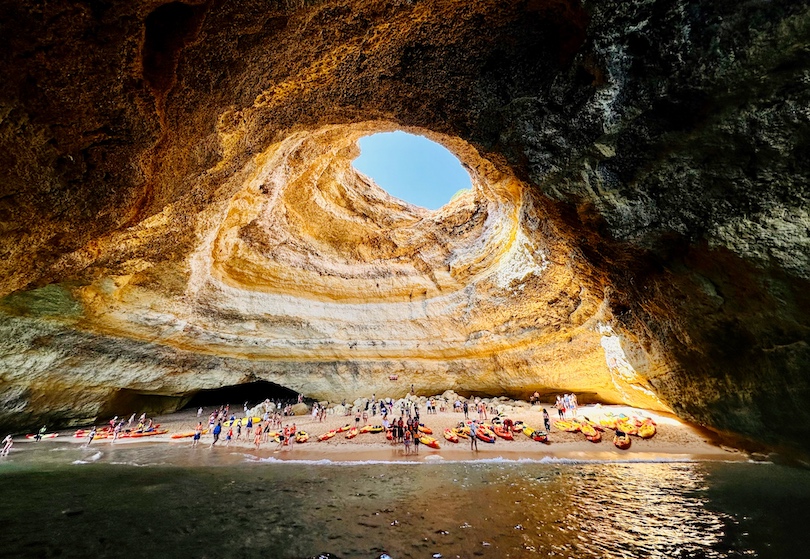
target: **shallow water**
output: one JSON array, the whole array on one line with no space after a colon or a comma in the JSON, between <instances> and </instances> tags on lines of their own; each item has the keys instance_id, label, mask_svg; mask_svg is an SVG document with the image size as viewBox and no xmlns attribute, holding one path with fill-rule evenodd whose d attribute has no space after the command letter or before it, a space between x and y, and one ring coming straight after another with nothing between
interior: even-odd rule
<instances>
[{"instance_id":1,"label":"shallow water","mask_svg":"<svg viewBox=\"0 0 810 559\"><path fill-rule=\"evenodd\" d=\"M810 472L769 464L706 462L510 462L362 463L346 464L264 461L226 449L190 449L161 445L79 448L75 445L20 445L11 457L0 460L0 518L3 557L257 557L304 558L326 553L342 558L375 558L386 552L394 559L443 557L482 558L526 557L709 558L744 557L807 557L804 535L810 520Z\"/></svg>"}]
</instances>

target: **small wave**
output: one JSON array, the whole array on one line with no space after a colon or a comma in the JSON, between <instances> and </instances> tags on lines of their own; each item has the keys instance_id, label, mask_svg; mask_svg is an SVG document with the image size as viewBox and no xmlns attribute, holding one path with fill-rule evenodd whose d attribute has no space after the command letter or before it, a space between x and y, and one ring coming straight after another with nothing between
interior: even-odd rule
<instances>
[{"instance_id":1,"label":"small wave","mask_svg":"<svg viewBox=\"0 0 810 559\"><path fill-rule=\"evenodd\" d=\"M99 460L103 455L103 453L99 451L94 454L88 458L84 460L76 460L71 463L73 464L87 464L95 462Z\"/></svg>"}]
</instances>

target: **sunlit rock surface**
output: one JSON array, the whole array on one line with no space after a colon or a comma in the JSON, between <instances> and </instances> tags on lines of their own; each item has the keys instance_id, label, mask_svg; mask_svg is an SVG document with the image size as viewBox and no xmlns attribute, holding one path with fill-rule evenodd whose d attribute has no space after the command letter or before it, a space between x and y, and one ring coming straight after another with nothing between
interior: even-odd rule
<instances>
[{"instance_id":1,"label":"sunlit rock surface","mask_svg":"<svg viewBox=\"0 0 810 559\"><path fill-rule=\"evenodd\" d=\"M0 423L8 427L83 420L146 396L170 409L199 389L263 379L321 398L421 391L521 395L573 390L587 397L664 408L721 431L799 447L810 424L810 300L810 161L805 154L810 138L810 17L806 3L552 1L210 2L25 3L1 0L3 35L0 93L0 254ZM434 213L393 200L350 168L358 136L395 127L427 135L455 152L470 170L475 189Z\"/></svg>"}]
</instances>

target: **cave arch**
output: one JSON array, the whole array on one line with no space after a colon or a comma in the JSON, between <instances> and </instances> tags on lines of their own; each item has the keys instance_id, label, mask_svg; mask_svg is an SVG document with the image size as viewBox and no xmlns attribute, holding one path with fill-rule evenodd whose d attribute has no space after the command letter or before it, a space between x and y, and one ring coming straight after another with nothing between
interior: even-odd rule
<instances>
[{"instance_id":1,"label":"cave arch","mask_svg":"<svg viewBox=\"0 0 810 559\"><path fill-rule=\"evenodd\" d=\"M450 374L433 365L448 356L436 349L418 360L389 362L391 348L370 329L363 337L323 331L290 313L262 314L261 293L249 301L247 317L225 298L192 299L210 288L212 275L195 275L196 258L216 241L239 257L245 239L258 245L249 221L230 229L216 228L223 210L236 222L245 208L246 184L271 194L277 178L265 164L279 143L288 146L328 127L352 127L371 122L430 131L477 153L491 172L512 176L523 199L514 209L524 230L550 239L566 280L550 323L517 321L522 335L557 325L559 347L577 347L562 325L591 316L620 354L611 375L639 374L678 415L723 431L800 447L810 422L809 343L810 280L806 230L808 190L807 127L794 108L810 106L810 95L801 78L807 70L808 7L784 0L748 6L714 3L610 3L563 0L515 2L393 2L374 7L349 0L298 5L243 0L224 3L174 3L162 10L152 2L132 2L89 17L85 10L5 2L5 14L16 22L3 49L4 98L10 107L0 139L7 196L0 197L1 294L22 291L14 301L3 299L4 359L3 400L36 419L52 408L61 387L89 388L84 415L123 382L171 393L176 378L156 365L165 356L174 371L214 370L225 379L241 378L244 362L277 352L266 376L287 374L300 363L346 387L356 380L355 352L375 356L374 369ZM456 345L488 343L508 330L509 320L475 322L477 306L454 300L469 326ZM264 237L266 253L293 246L299 264L276 301L295 295L295 276L321 254L296 238ZM409 301L450 291L438 267L423 266L425 285L396 294L415 318L424 312ZM280 361L291 330L311 332L311 354L293 364ZM262 275L214 267L225 294ZM52 315L18 301L44 285L54 286ZM216 352L272 324L274 338L224 354ZM504 364L504 353L494 344L485 355L493 364L467 381L481 384ZM111 354L147 361L145 379L131 379ZM353 253L319 230L337 254L373 260L375 242ZM189 299L195 320L166 318ZM346 294L359 301L360 288L328 292L333 303ZM379 300L388 277L382 280L363 284ZM128 314L120 303L141 302L150 312ZM475 285L468 293L497 299L489 285ZM315 196L284 207L290 219ZM317 178L319 167L303 165L300 180ZM21 421L15 412L3 410L1 424ZM535 361L524 357L506 360L517 369ZM466 268L445 264L445 274L475 268L471 258ZM124 323L134 335L110 340ZM66 339L81 352L74 359L62 346ZM465 375L464 362L453 363L452 375ZM322 301L318 312L340 316ZM284 160L295 167L307 152ZM210 342L184 346L187 337ZM308 232L306 219L293 230ZM47 27L59 20L59 35Z\"/></svg>"}]
</instances>

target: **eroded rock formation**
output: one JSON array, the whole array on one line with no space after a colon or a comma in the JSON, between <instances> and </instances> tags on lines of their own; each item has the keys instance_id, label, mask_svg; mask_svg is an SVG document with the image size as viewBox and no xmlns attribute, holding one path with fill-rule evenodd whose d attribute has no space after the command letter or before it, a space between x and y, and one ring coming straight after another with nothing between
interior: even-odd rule
<instances>
[{"instance_id":1,"label":"eroded rock formation","mask_svg":"<svg viewBox=\"0 0 810 559\"><path fill-rule=\"evenodd\" d=\"M803 155L810 139L810 10L803 3L548 1L232 2L139 2L36 3L0 2L5 80L0 86L0 231L1 424L85 421L122 393L160 395L170 407L198 389L262 379L332 400L368 393L453 390L508 395L571 390L606 400L663 408L721 431L797 446L810 422L808 285L810 278L809 162ZM359 136L395 127L422 133L451 148L471 171L475 188L435 213L394 200L349 167Z\"/></svg>"}]
</instances>

